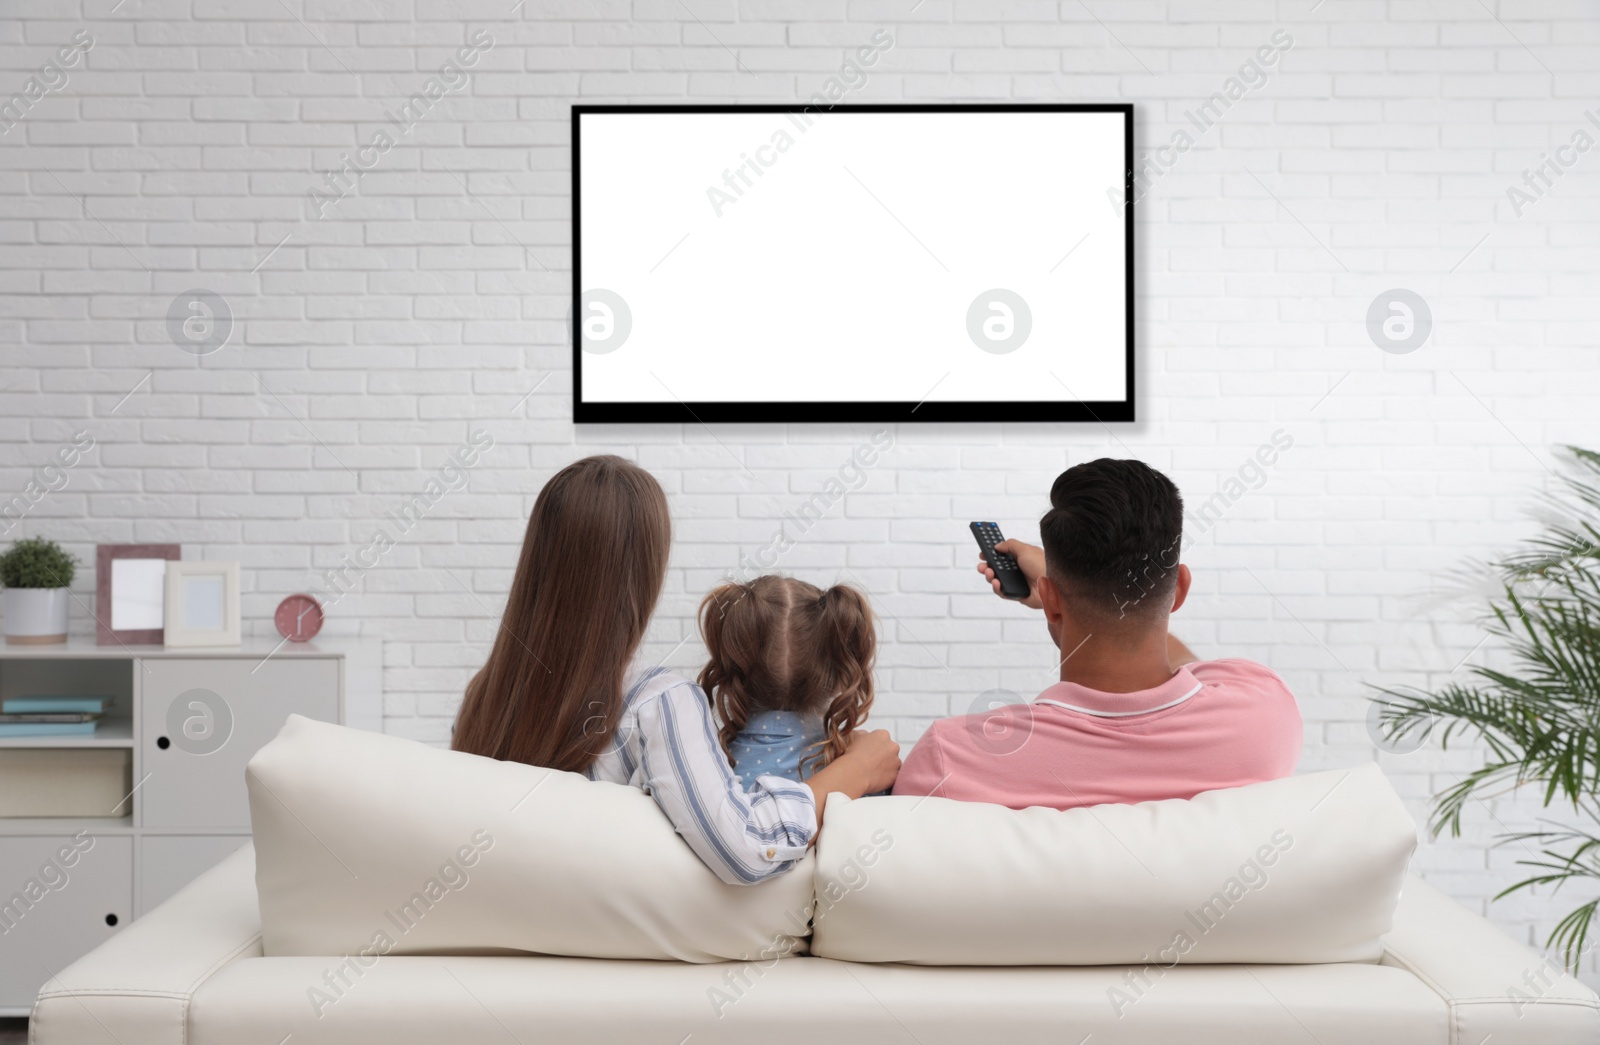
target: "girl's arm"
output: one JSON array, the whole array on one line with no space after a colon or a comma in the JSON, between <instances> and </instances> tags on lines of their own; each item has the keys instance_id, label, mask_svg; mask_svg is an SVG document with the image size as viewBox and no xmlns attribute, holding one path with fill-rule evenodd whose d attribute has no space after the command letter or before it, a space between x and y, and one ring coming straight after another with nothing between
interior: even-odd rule
<instances>
[{"instance_id":1,"label":"girl's arm","mask_svg":"<svg viewBox=\"0 0 1600 1045\"><path fill-rule=\"evenodd\" d=\"M638 711L644 784L691 848L727 884L752 885L787 872L803 857L818 827L817 804L810 789L803 784L765 776L746 794L720 744L708 701L699 687L686 680L641 703Z\"/></svg>"}]
</instances>

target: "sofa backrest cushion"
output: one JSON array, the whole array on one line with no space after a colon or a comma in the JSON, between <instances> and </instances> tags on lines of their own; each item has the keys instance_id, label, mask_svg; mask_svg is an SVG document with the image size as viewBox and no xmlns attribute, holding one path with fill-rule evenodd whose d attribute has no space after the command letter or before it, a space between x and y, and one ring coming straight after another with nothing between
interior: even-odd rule
<instances>
[{"instance_id":1,"label":"sofa backrest cushion","mask_svg":"<svg viewBox=\"0 0 1600 1045\"><path fill-rule=\"evenodd\" d=\"M1351 770L1324 772L1166 801L1059 811L901 796L849 800L830 795L817 852L817 900L811 953L832 959L936 965L1171 965L1182 963L1291 963L1370 962L1379 960L1417 834L1413 821L1375 763Z\"/></svg>"},{"instance_id":2,"label":"sofa backrest cushion","mask_svg":"<svg viewBox=\"0 0 1600 1045\"><path fill-rule=\"evenodd\" d=\"M727 886L699 860L648 795L635 788L520 764L428 747L415 741L290 716L281 733L253 757L247 767L264 955L350 955L354 961L374 961L383 954L530 952L555 955L704 962L777 956L802 949L812 900L811 856L789 874L752 887Z\"/></svg>"}]
</instances>

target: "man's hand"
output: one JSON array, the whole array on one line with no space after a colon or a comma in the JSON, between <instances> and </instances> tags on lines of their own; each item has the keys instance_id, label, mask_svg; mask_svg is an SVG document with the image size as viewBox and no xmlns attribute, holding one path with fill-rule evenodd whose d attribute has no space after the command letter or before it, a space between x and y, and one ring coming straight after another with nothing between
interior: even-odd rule
<instances>
[{"instance_id":1,"label":"man's hand","mask_svg":"<svg viewBox=\"0 0 1600 1045\"><path fill-rule=\"evenodd\" d=\"M1030 591L1026 598L1018 601L1023 605L1036 609L1043 609L1036 581L1045 574L1045 561L1043 548L1013 539L1008 539L995 546L996 551L1014 556L1029 585ZM993 570L980 558L976 568L987 578L996 594L1002 590Z\"/></svg>"}]
</instances>

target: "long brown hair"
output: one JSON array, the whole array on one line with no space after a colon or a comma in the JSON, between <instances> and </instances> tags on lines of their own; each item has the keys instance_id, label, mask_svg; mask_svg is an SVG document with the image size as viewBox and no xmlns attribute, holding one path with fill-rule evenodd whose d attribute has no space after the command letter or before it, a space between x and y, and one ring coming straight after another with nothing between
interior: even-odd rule
<instances>
[{"instance_id":1,"label":"long brown hair","mask_svg":"<svg viewBox=\"0 0 1600 1045\"><path fill-rule=\"evenodd\" d=\"M624 673L643 636L662 589L670 547L670 518L663 490L651 474L615 455L585 457L561 470L542 489L533 508L501 625L487 662L468 684L451 745L456 750L565 771L585 771L612 741L622 713Z\"/></svg>"},{"instance_id":2,"label":"long brown hair","mask_svg":"<svg viewBox=\"0 0 1600 1045\"><path fill-rule=\"evenodd\" d=\"M801 580L768 574L746 584L724 584L707 595L700 606L700 629L711 657L697 679L723 719L720 736L725 752L756 710L780 710L822 715L826 739L801 764L817 768L845 753L851 733L864 721L874 698L875 627L866 596L854 587L839 584L824 591Z\"/></svg>"}]
</instances>

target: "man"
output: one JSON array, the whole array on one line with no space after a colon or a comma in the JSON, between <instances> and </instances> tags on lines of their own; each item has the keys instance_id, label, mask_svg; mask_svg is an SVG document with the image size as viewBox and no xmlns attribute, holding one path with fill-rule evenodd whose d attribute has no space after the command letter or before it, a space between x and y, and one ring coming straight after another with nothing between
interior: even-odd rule
<instances>
[{"instance_id":1,"label":"man","mask_svg":"<svg viewBox=\"0 0 1600 1045\"><path fill-rule=\"evenodd\" d=\"M1242 658L1202 661L1167 630L1169 615L1183 605L1191 584L1190 571L1178 561L1183 515L1180 493L1167 477L1138 461L1103 459L1072 467L1057 478L1051 492L1052 508L1040 522L1042 548L1011 539L997 546L1016 558L1032 589L1024 604L1043 611L1049 634L1060 651L1059 680L1033 702L935 722L909 753L893 790L896 795L932 795L1022 808L1035 805L1059 808L1191 797L1200 792L1290 776L1302 745L1302 723L1295 699L1276 673ZM993 573L980 561L979 568L999 592Z\"/></svg>"}]
</instances>

